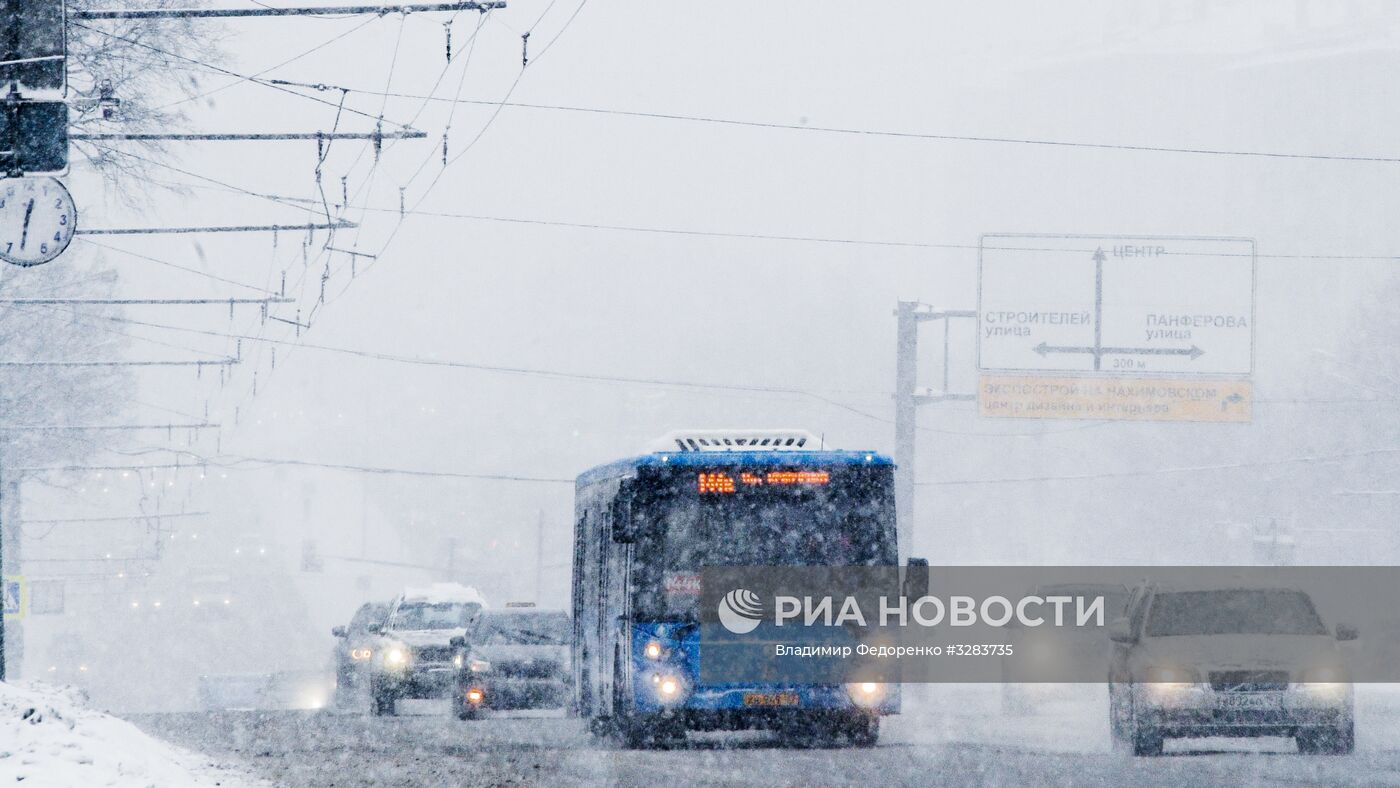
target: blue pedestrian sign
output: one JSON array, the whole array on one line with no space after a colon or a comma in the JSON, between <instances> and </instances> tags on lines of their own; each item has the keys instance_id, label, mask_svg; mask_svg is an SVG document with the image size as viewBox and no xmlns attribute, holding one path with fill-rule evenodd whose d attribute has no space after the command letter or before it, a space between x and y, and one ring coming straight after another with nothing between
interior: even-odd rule
<instances>
[{"instance_id":1,"label":"blue pedestrian sign","mask_svg":"<svg viewBox=\"0 0 1400 788\"><path fill-rule=\"evenodd\" d=\"M22 577L14 576L3 577L3 614L5 618L15 618L22 617L23 613L24 582Z\"/></svg>"}]
</instances>

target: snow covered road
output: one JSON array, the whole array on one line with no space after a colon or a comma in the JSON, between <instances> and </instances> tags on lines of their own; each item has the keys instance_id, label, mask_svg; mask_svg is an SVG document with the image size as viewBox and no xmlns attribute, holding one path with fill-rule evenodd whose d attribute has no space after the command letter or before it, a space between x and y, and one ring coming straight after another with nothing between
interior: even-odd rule
<instances>
[{"instance_id":1,"label":"snow covered road","mask_svg":"<svg viewBox=\"0 0 1400 788\"><path fill-rule=\"evenodd\" d=\"M448 718L438 702L409 703L400 717L382 718L324 712L237 712L155 715L132 718L145 730L187 747L236 762L280 785L414 785L532 783L574 784L741 783L786 784L1189 785L1400 784L1400 704L1392 693L1363 687L1358 689L1358 752L1350 757L1301 756L1289 739L1175 741L1162 758L1135 759L1110 752L1101 699L1091 690L1049 701L1027 714L1003 714L996 686L916 687L904 715L887 721L880 746L869 750L778 747L763 734L694 734L682 749L628 752L590 738L579 721L555 716L501 716L465 723Z\"/></svg>"}]
</instances>

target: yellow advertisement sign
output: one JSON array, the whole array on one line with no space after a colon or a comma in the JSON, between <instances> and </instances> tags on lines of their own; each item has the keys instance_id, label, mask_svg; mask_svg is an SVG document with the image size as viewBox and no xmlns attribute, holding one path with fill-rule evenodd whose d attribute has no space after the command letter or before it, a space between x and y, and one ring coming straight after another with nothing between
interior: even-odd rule
<instances>
[{"instance_id":1,"label":"yellow advertisement sign","mask_svg":"<svg viewBox=\"0 0 1400 788\"><path fill-rule=\"evenodd\" d=\"M1221 422L1246 423L1252 419L1253 383L1242 380L1215 380L1191 378L1056 377L991 375L983 374L979 383L979 414L985 417L1059 419Z\"/></svg>"}]
</instances>

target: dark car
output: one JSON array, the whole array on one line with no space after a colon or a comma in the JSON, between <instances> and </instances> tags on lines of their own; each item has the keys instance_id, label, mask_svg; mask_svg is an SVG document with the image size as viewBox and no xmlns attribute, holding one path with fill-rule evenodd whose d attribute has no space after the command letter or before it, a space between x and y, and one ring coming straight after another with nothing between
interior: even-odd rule
<instances>
[{"instance_id":1,"label":"dark car","mask_svg":"<svg viewBox=\"0 0 1400 788\"><path fill-rule=\"evenodd\" d=\"M334 627L331 632L337 638L334 650L335 674L335 705L343 707L350 706L367 691L369 670L378 636L374 631L383 626L388 614L388 605L383 603L366 603L360 607L352 617L348 625Z\"/></svg>"},{"instance_id":2,"label":"dark car","mask_svg":"<svg viewBox=\"0 0 1400 788\"><path fill-rule=\"evenodd\" d=\"M461 719L473 718L483 709L531 709L564 707L570 694L570 674L569 643L571 636L571 620L565 611L508 606L505 610L484 612L471 630L455 643L460 648L452 706L453 712Z\"/></svg>"}]
</instances>

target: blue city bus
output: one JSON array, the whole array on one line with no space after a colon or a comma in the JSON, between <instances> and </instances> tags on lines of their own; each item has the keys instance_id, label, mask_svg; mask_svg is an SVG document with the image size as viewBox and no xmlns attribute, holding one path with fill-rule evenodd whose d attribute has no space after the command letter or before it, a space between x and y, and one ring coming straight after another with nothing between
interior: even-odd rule
<instances>
[{"instance_id":1,"label":"blue city bus","mask_svg":"<svg viewBox=\"0 0 1400 788\"><path fill-rule=\"evenodd\" d=\"M804 431L724 432L671 433L660 441L655 452L593 468L577 478L573 584L573 664L574 708L599 736L617 736L629 747L649 746L679 739L689 730L774 729L781 735L874 745L881 716L899 712L899 685L704 685L700 683L699 573L706 566L897 566L893 462L877 453L826 450L820 439Z\"/></svg>"}]
</instances>

